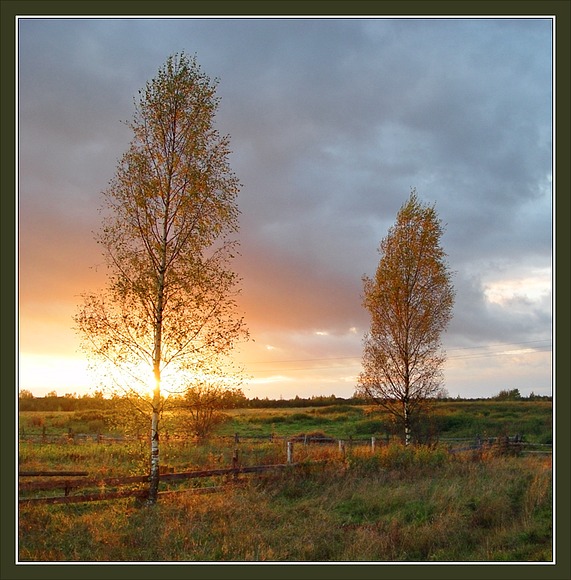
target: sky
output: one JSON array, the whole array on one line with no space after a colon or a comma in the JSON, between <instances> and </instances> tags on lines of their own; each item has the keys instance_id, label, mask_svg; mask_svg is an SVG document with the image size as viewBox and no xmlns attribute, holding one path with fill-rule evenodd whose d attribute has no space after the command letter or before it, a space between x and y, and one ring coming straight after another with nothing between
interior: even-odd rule
<instances>
[{"instance_id":1,"label":"sky","mask_svg":"<svg viewBox=\"0 0 571 580\"><path fill-rule=\"evenodd\" d=\"M96 377L90 374L72 322L83 293L101 288L106 282L102 256L93 236L100 226L102 195L132 137L125 121L132 119L136 94L174 52L195 55L204 73L219 80L217 94L221 100L215 123L221 135L230 135L230 164L243 186L239 195L241 255L233 264L242 279L239 306L252 336L233 356L245 368L244 394L248 397L290 398L324 395L353 396L370 317L362 305L362 276L373 276L380 259L379 246L414 187L422 202L434 206L446 229L442 240L457 296L452 319L442 339L446 355L443 385L450 397L488 397L510 388L524 394L552 395L553 122L552 21L547 18L318 18L21 18L18 23L18 388L42 396L48 392L85 394L97 388Z\"/></svg>"}]
</instances>

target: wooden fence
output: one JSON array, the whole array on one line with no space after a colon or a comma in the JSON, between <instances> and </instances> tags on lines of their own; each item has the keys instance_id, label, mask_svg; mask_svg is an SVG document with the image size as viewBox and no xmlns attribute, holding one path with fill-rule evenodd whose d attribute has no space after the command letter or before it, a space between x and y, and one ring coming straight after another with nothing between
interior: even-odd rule
<instances>
[{"instance_id":1,"label":"wooden fence","mask_svg":"<svg viewBox=\"0 0 571 580\"><path fill-rule=\"evenodd\" d=\"M19 505L76 503L107 500L128 497L146 498L149 490L143 489L133 489L113 491L106 491L110 488L138 485L149 482L149 475L118 478L96 478L60 479L53 481L20 481L19 486L19 492L30 492L64 490L64 496L36 497L32 498L19 497ZM282 470L300 465L293 463L289 464L279 464L237 467L176 473L160 474L160 481L170 483L199 478L228 477L230 483L237 483L239 475ZM210 486L208 487L188 488L183 490L158 492L160 496L184 492L205 493L222 490L220 486ZM100 491L77 495L70 495L70 492L82 489L87 490L96 488ZM39 474L45 476L46 472L21 472L19 477L34 477ZM79 475L85 472L72 473L68 472L50 472L49 476Z\"/></svg>"},{"instance_id":2,"label":"wooden fence","mask_svg":"<svg viewBox=\"0 0 571 580\"><path fill-rule=\"evenodd\" d=\"M126 477L100 478L89 478L86 471L20 471L19 495L25 492L41 492L63 490L64 496L36 497L19 497L19 505L74 503L107 500L126 497L146 498L149 490L141 489L141 485L149 482L149 475ZM232 458L232 467L226 468L160 474L160 481L169 484L198 478L227 477L227 483L236 483L240 475L282 470L303 465L319 465L322 461L305 461L301 463L294 463L294 443L303 445L318 444L337 444L342 460L355 445L368 445L374 454L378 442L376 438L339 440L327 437L297 437L286 441L286 452L287 462L268 465L240 466L238 459L238 444L242 438L236 435L233 440L235 446ZM520 435L509 437L483 438L478 436L474 439L453 439L439 442L446 445L449 452L457 453L496 447L501 453L519 454L523 452L551 452L551 445L534 445L525 443ZM190 488L174 491L160 491L159 496L185 492L203 493L222 490L224 486L211 486ZM76 495L69 495L80 490L86 490L89 492ZM123 486L136 486L136 489L116 489ZM38 481L38 477L45 478Z\"/></svg>"},{"instance_id":3,"label":"wooden fence","mask_svg":"<svg viewBox=\"0 0 571 580\"><path fill-rule=\"evenodd\" d=\"M237 434L226 436L214 436L213 439L222 440L235 443L246 442L289 441L306 445L316 443L325 445L329 444L336 445L342 444L349 447L360 445L370 445L374 448L378 445L387 445L400 439L390 436L389 434L358 438L350 436L343 439L328 436L302 435L289 436L271 435L241 435ZM21 432L19 437L20 441L44 443L116 443L141 442L145 441L146 436L112 436L99 433L76 433L69 427L67 433L47 433L45 426L41 434ZM472 437L460 438L445 438L437 437L432 443L455 447L477 448L488 445L498 444L503 440L508 440L510 445L518 445L523 449L527 447L542 448L550 453L551 444L528 443L523 435L518 434L507 437L490 437L478 435ZM170 436L167 431L162 437L162 442L193 442L196 438L176 436Z\"/></svg>"}]
</instances>

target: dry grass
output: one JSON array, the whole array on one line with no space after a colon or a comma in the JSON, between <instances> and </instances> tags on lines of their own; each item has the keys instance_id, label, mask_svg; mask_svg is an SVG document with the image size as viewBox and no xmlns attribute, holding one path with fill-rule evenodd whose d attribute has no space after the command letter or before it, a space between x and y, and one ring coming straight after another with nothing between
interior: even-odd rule
<instances>
[{"instance_id":1,"label":"dry grass","mask_svg":"<svg viewBox=\"0 0 571 580\"><path fill-rule=\"evenodd\" d=\"M551 460L538 458L454 456L426 448L405 449L396 446L379 449L375 454L357 450L343 461L321 454L327 462L271 476L252 478L244 487L230 487L223 493L205 495L183 494L163 499L154 507L139 506L132 500L21 508L20 518L19 559L26 561L320 561L550 561L552 534Z\"/></svg>"}]
</instances>

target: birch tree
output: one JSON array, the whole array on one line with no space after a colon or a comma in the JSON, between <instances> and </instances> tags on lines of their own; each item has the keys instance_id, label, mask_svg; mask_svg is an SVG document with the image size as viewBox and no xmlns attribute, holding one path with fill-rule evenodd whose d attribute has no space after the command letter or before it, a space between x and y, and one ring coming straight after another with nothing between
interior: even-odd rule
<instances>
[{"instance_id":1,"label":"birch tree","mask_svg":"<svg viewBox=\"0 0 571 580\"><path fill-rule=\"evenodd\" d=\"M414 188L408 200L399 210L395 224L381 242L379 249L381 258L374 278L363 277L364 291L363 306L368 310L371 318L370 329L364 339L363 370L359 377L357 392L387 410L403 428L405 443L410 444L412 418L429 400L438 396L442 390L442 377L441 368L445 360L440 338L451 318L455 295L445 253L441 246L443 227L434 208L421 204Z\"/></svg>"},{"instance_id":2,"label":"birch tree","mask_svg":"<svg viewBox=\"0 0 571 580\"><path fill-rule=\"evenodd\" d=\"M108 268L108 285L102 292L86 294L75 320L85 349L113 383L150 417L150 476L149 503L156 503L159 481L159 420L168 392L192 381L222 374L222 363L237 341L247 336L243 319L236 314L236 298L239 280L229 265L236 252L239 210L236 203L240 183L229 167L229 137L220 135L213 122L220 102L216 92L217 83L204 74L196 61L183 53L169 57L156 76L139 91L132 120L128 123L132 133L131 145L119 161L115 175L104 195L102 229L95 237L102 248Z\"/></svg>"}]
</instances>

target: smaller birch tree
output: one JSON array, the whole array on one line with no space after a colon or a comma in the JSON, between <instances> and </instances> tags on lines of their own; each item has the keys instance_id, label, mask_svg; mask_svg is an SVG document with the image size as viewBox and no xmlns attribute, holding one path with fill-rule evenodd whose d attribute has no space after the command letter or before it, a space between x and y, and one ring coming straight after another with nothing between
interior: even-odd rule
<instances>
[{"instance_id":1,"label":"smaller birch tree","mask_svg":"<svg viewBox=\"0 0 571 580\"><path fill-rule=\"evenodd\" d=\"M405 444L410 444L412 420L430 400L438 397L442 390L442 377L441 368L445 360L440 338L451 318L455 295L445 253L440 244L443 233L443 227L434 208L421 204L414 188L408 200L400 209L395 223L381 243L379 249L381 258L374 278L363 276L364 290L363 306L369 311L371 318L370 329L364 339L363 370L359 377L357 393L372 401L390 413L403 428Z\"/></svg>"}]
</instances>

